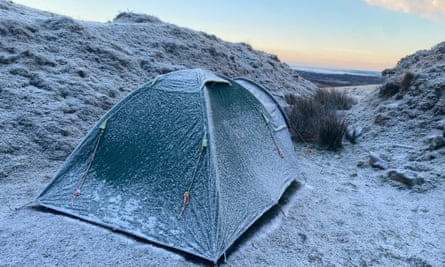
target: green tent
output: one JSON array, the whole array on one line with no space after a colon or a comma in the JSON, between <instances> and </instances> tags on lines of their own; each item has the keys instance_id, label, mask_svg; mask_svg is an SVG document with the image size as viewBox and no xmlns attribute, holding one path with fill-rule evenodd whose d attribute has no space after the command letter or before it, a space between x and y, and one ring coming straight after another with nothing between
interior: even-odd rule
<instances>
[{"instance_id":1,"label":"green tent","mask_svg":"<svg viewBox=\"0 0 445 267\"><path fill-rule=\"evenodd\" d=\"M273 97L260 86L246 79L229 79L204 70L195 69L178 71L162 75L125 98L100 119L69 157L49 184L36 199L36 204L145 239L158 244L190 253L216 263L226 251L260 216L277 203L282 194L297 175L296 155L289 135L286 117Z\"/></svg>"}]
</instances>

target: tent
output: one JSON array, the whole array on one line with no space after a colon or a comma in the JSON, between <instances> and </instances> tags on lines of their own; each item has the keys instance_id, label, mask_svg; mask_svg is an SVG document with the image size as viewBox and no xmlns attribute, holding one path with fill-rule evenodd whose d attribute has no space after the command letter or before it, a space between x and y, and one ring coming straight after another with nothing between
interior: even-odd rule
<instances>
[{"instance_id":1,"label":"tent","mask_svg":"<svg viewBox=\"0 0 445 267\"><path fill-rule=\"evenodd\" d=\"M273 97L262 87L246 79L231 79L200 69L178 71L162 75L127 96L102 117L70 155L46 188L36 198L36 204L100 225L124 232L155 243L193 254L216 263L226 251L256 220L277 203L284 191L297 176L297 168L295 152L290 138L286 117Z\"/></svg>"}]
</instances>

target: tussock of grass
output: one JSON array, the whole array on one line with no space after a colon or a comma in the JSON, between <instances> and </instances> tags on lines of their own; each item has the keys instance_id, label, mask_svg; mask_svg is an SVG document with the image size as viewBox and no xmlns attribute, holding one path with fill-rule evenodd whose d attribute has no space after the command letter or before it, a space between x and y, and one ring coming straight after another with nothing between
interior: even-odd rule
<instances>
[{"instance_id":1,"label":"tussock of grass","mask_svg":"<svg viewBox=\"0 0 445 267\"><path fill-rule=\"evenodd\" d=\"M324 90L320 89L311 97L299 97L292 95L287 95L285 99L289 106L286 110L291 125L293 138L294 140L302 142L315 142L326 149L335 150L342 147L342 139L345 134L347 125L344 119L337 114L337 110L342 110L351 108L354 103L353 99L347 96L346 92L334 90Z\"/></svg>"},{"instance_id":2,"label":"tussock of grass","mask_svg":"<svg viewBox=\"0 0 445 267\"><path fill-rule=\"evenodd\" d=\"M409 71L406 71L403 76L398 79L391 79L381 86L379 90L379 96L384 97L391 97L398 93L401 93L406 92L411 85L413 81L416 77L416 75Z\"/></svg>"},{"instance_id":3,"label":"tussock of grass","mask_svg":"<svg viewBox=\"0 0 445 267\"><path fill-rule=\"evenodd\" d=\"M342 147L342 141L346 131L346 122L342 119L337 116L331 117L324 117L320 124L318 140L319 145L328 149L329 150L334 150Z\"/></svg>"},{"instance_id":4,"label":"tussock of grass","mask_svg":"<svg viewBox=\"0 0 445 267\"><path fill-rule=\"evenodd\" d=\"M400 81L400 86L402 90L407 90L411 84L415 77L415 76L412 72L408 71L409 72L405 72L405 73Z\"/></svg>"},{"instance_id":5,"label":"tussock of grass","mask_svg":"<svg viewBox=\"0 0 445 267\"><path fill-rule=\"evenodd\" d=\"M322 112L322 108L319 103L315 102L313 98L307 98L291 96L288 96L286 100L291 99L290 106L287 110L288 115L293 133L293 138L298 141L307 142L313 142L318 140L317 133L320 126L320 117Z\"/></svg>"},{"instance_id":6,"label":"tussock of grass","mask_svg":"<svg viewBox=\"0 0 445 267\"><path fill-rule=\"evenodd\" d=\"M325 90L321 89L317 90L314 96L314 100L319 103L323 105L326 108L330 110L347 110L351 108L354 103L353 99L347 95L346 91L341 90L337 90L332 88L333 89Z\"/></svg>"},{"instance_id":7,"label":"tussock of grass","mask_svg":"<svg viewBox=\"0 0 445 267\"><path fill-rule=\"evenodd\" d=\"M379 96L382 97L390 97L394 95L400 91L400 84L394 81L390 80L380 87L379 92Z\"/></svg>"}]
</instances>

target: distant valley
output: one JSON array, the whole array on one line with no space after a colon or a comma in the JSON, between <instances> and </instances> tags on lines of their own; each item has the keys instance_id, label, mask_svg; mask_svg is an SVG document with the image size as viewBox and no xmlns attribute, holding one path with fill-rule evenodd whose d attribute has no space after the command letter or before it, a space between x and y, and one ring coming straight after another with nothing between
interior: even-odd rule
<instances>
[{"instance_id":1,"label":"distant valley","mask_svg":"<svg viewBox=\"0 0 445 267\"><path fill-rule=\"evenodd\" d=\"M293 69L298 72L299 75L308 80L314 83L320 87L327 87L348 86L361 85L376 84L382 84L384 79L380 72L376 71L356 70L331 69L325 68L318 68L306 67L292 66Z\"/></svg>"}]
</instances>

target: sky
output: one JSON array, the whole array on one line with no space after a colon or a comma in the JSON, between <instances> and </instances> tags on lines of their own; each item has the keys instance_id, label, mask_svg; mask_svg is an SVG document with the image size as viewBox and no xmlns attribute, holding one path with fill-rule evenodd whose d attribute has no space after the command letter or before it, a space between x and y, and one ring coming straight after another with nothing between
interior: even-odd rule
<instances>
[{"instance_id":1,"label":"sky","mask_svg":"<svg viewBox=\"0 0 445 267\"><path fill-rule=\"evenodd\" d=\"M166 22L216 35L224 40L234 42L244 42L250 44L253 48L277 55L283 61L291 65L370 70L381 70L395 66L398 60L421 49L429 49L440 42L445 41L445 0L187 0L14 0L13 2L83 20L105 22L110 21L121 12L132 12L152 15Z\"/></svg>"}]
</instances>

